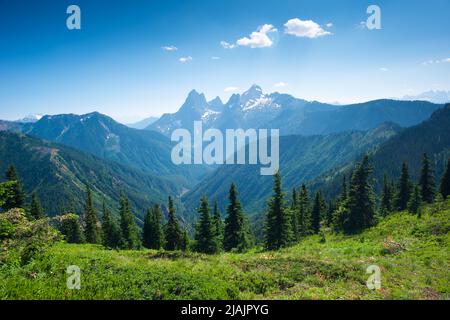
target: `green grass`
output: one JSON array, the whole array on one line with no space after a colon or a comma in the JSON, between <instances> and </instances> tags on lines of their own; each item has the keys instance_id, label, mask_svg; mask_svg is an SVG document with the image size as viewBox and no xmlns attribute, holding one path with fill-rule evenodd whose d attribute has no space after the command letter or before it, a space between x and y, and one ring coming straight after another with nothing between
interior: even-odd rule
<instances>
[{"instance_id":1,"label":"green grass","mask_svg":"<svg viewBox=\"0 0 450 320\"><path fill-rule=\"evenodd\" d=\"M427 207L421 218L405 213L397 213L383 220L375 227L357 236L347 236L325 233L325 243L317 236L309 237L293 247L274 252L254 251L242 254L229 253L210 256L193 253L175 253L151 251L110 251L94 245L73 245L58 243L24 266L10 265L0 266L0 299L449 299L450 283L450 206L448 202L445 207L437 210L431 206ZM381 289L373 291L366 288L366 267L374 264L381 268ZM66 269L70 264L81 267L81 290L69 290L66 286Z\"/></svg>"}]
</instances>

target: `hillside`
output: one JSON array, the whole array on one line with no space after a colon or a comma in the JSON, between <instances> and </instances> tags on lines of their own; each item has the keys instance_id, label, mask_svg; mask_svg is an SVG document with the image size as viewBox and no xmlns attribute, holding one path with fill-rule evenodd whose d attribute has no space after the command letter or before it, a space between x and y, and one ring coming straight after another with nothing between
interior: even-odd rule
<instances>
[{"instance_id":1,"label":"hillside","mask_svg":"<svg viewBox=\"0 0 450 320\"><path fill-rule=\"evenodd\" d=\"M286 191L312 179L329 170L352 160L371 148L376 146L398 133L401 129L396 124L386 123L375 129L366 132L358 131L353 131L321 136L280 136L280 169L283 176L283 184ZM272 176L260 176L259 165L231 165L220 167L202 181L182 198L189 216L197 206L200 198L205 194L210 199L218 199L222 212L224 212L230 186L232 182L237 183L240 197L246 212L259 213L265 209L266 201L271 194L273 180Z\"/></svg>"},{"instance_id":2,"label":"hillside","mask_svg":"<svg viewBox=\"0 0 450 320\"><path fill-rule=\"evenodd\" d=\"M109 251L97 246L58 244L19 269L16 265L3 265L0 275L0 299L294 299L450 299L450 283L448 275L450 256L450 222L450 200L446 203L427 207L421 219L406 212L391 214L376 226L356 236L336 235L326 232L323 240L318 236L307 237L296 246L275 252L265 252L255 251L243 254L228 253L211 256L191 253L144 251ZM67 290L66 285L66 268L70 265L78 265L81 270L81 290ZM365 286L368 276L365 269L375 264L381 268L381 290L372 291Z\"/></svg>"},{"instance_id":3,"label":"hillside","mask_svg":"<svg viewBox=\"0 0 450 320\"><path fill-rule=\"evenodd\" d=\"M143 214L145 210L154 202L165 203L168 194L177 194L181 193L181 187L176 188L172 182L160 176L153 175L112 162L104 160L84 152L24 135L8 132L0 132L0 172L5 172L9 164L15 164L26 191L29 195L33 190L38 193L44 205L47 215L62 214L61 210L68 210L74 208L80 213L84 205L85 184L89 184L93 189L95 197L95 203L100 209L103 196L109 205L115 205L118 201L120 192L123 191L129 198L135 209L138 216Z\"/></svg>"}]
</instances>

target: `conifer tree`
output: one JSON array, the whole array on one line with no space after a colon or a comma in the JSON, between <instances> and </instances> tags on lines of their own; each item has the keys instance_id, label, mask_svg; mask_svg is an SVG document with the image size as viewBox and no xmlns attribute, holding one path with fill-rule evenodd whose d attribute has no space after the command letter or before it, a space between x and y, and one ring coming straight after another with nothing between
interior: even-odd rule
<instances>
[{"instance_id":1,"label":"conifer tree","mask_svg":"<svg viewBox=\"0 0 450 320\"><path fill-rule=\"evenodd\" d=\"M25 202L25 194L23 190L21 181L17 175L15 167L11 164L6 171L6 178L9 183L8 185L8 189L9 194L5 202L2 206L6 211L13 208L24 208Z\"/></svg>"},{"instance_id":2,"label":"conifer tree","mask_svg":"<svg viewBox=\"0 0 450 320\"><path fill-rule=\"evenodd\" d=\"M299 235L298 220L298 196L297 192L295 188L293 188L292 191L292 197L290 209L291 222L292 236L293 240L298 240L299 238L298 233Z\"/></svg>"},{"instance_id":3,"label":"conifer tree","mask_svg":"<svg viewBox=\"0 0 450 320\"><path fill-rule=\"evenodd\" d=\"M61 221L61 227L60 231L64 236L65 241L68 243L76 243L80 244L85 242L84 234L83 234L80 223L79 218L76 214L70 214L66 214L60 217Z\"/></svg>"},{"instance_id":4,"label":"conifer tree","mask_svg":"<svg viewBox=\"0 0 450 320\"><path fill-rule=\"evenodd\" d=\"M312 208L311 217L311 230L313 234L315 234L319 233L320 229L320 223L323 210L323 199L320 191L319 189L316 193L313 206Z\"/></svg>"},{"instance_id":5,"label":"conifer tree","mask_svg":"<svg viewBox=\"0 0 450 320\"><path fill-rule=\"evenodd\" d=\"M172 197L169 196L168 203L168 219L167 224L165 228L165 250L181 250L183 242L183 236L182 231L180 227L179 222L176 216L175 209Z\"/></svg>"},{"instance_id":6,"label":"conifer tree","mask_svg":"<svg viewBox=\"0 0 450 320\"><path fill-rule=\"evenodd\" d=\"M396 199L396 209L400 211L407 209L407 207L409 200L411 192L411 184L408 170L408 166L406 162L405 161L402 165L401 175L398 184Z\"/></svg>"},{"instance_id":7,"label":"conifer tree","mask_svg":"<svg viewBox=\"0 0 450 320\"><path fill-rule=\"evenodd\" d=\"M45 215L40 201L36 192L33 192L32 194L32 198L30 208L30 216L35 219L41 219L45 217Z\"/></svg>"},{"instance_id":8,"label":"conifer tree","mask_svg":"<svg viewBox=\"0 0 450 320\"><path fill-rule=\"evenodd\" d=\"M372 169L370 165L368 156L366 155L353 173L348 197L348 217L345 217L343 227L345 233L349 234L361 231L365 228L372 226L374 222L375 208L374 192L369 179Z\"/></svg>"},{"instance_id":9,"label":"conifer tree","mask_svg":"<svg viewBox=\"0 0 450 320\"><path fill-rule=\"evenodd\" d=\"M340 198L340 202L343 202L347 200L348 198L348 188L345 174L343 177L342 186L342 193Z\"/></svg>"},{"instance_id":10,"label":"conifer tree","mask_svg":"<svg viewBox=\"0 0 450 320\"><path fill-rule=\"evenodd\" d=\"M220 211L219 211L217 199L214 204L213 214L213 218L214 234L216 238L219 248L219 249L222 247L223 243L223 237L224 229Z\"/></svg>"},{"instance_id":11,"label":"conifer tree","mask_svg":"<svg viewBox=\"0 0 450 320\"><path fill-rule=\"evenodd\" d=\"M409 200L408 205L408 211L414 214L418 214L420 209L421 204L422 202L420 189L418 185L416 185L413 187L413 191Z\"/></svg>"},{"instance_id":12,"label":"conifer tree","mask_svg":"<svg viewBox=\"0 0 450 320\"><path fill-rule=\"evenodd\" d=\"M380 207L381 215L384 216L388 215L393 209L393 193L392 186L388 180L387 174L385 174L383 180L383 185L381 197L381 203Z\"/></svg>"},{"instance_id":13,"label":"conifer tree","mask_svg":"<svg viewBox=\"0 0 450 320\"><path fill-rule=\"evenodd\" d=\"M441 179L440 188L440 193L444 199L450 195L450 157L447 162L446 170L445 171Z\"/></svg>"},{"instance_id":14,"label":"conifer tree","mask_svg":"<svg viewBox=\"0 0 450 320\"><path fill-rule=\"evenodd\" d=\"M431 203L433 202L435 195L435 189L436 187L434 173L431 167L429 158L425 152L423 156L420 178L419 183L421 193L421 197L424 202Z\"/></svg>"},{"instance_id":15,"label":"conifer tree","mask_svg":"<svg viewBox=\"0 0 450 320\"><path fill-rule=\"evenodd\" d=\"M297 216L298 222L297 221L298 229L298 233L297 237L300 238L306 236L310 233L311 223L311 213L310 206L311 208L308 192L306 187L303 183L300 190L298 202Z\"/></svg>"},{"instance_id":16,"label":"conifer tree","mask_svg":"<svg viewBox=\"0 0 450 320\"><path fill-rule=\"evenodd\" d=\"M199 220L196 227L196 237L195 235L196 243L196 251L204 253L211 254L218 252L218 248L217 239L215 235L213 222L209 212L209 206L207 198L203 197L201 200L200 207L198 208L198 212L200 215Z\"/></svg>"},{"instance_id":17,"label":"conifer tree","mask_svg":"<svg viewBox=\"0 0 450 320\"><path fill-rule=\"evenodd\" d=\"M231 184L229 195L229 204L227 208L227 216L225 220L224 235L223 246L225 251L237 250L244 251L249 248L251 244L249 232L240 202L239 203L236 187L234 183Z\"/></svg>"},{"instance_id":18,"label":"conifer tree","mask_svg":"<svg viewBox=\"0 0 450 320\"><path fill-rule=\"evenodd\" d=\"M87 187L86 196L85 210L84 214L85 236L87 242L95 244L101 243L101 231L99 226L99 222L93 205L92 199L92 195L91 191L89 187Z\"/></svg>"},{"instance_id":19,"label":"conifer tree","mask_svg":"<svg viewBox=\"0 0 450 320\"><path fill-rule=\"evenodd\" d=\"M181 246L181 250L183 251L187 251L189 250L189 246L190 242L187 230L184 228L182 232Z\"/></svg>"},{"instance_id":20,"label":"conifer tree","mask_svg":"<svg viewBox=\"0 0 450 320\"><path fill-rule=\"evenodd\" d=\"M116 222L110 213L106 206L106 204L103 200L102 211L102 241L104 246L108 248L118 248L121 243L121 239L120 230Z\"/></svg>"},{"instance_id":21,"label":"conifer tree","mask_svg":"<svg viewBox=\"0 0 450 320\"><path fill-rule=\"evenodd\" d=\"M144 220L143 237L143 243L146 248L153 249L159 249L163 247L164 235L162 225L162 217L161 210L159 205L155 205L152 209L147 210L147 213Z\"/></svg>"},{"instance_id":22,"label":"conifer tree","mask_svg":"<svg viewBox=\"0 0 450 320\"><path fill-rule=\"evenodd\" d=\"M270 250L278 249L287 246L292 243L293 238L292 231L292 220L290 215L290 211L285 208L284 199L284 195L282 191L281 175L278 171L274 176L273 196L269 201L266 219L266 225L265 236L266 248Z\"/></svg>"},{"instance_id":23,"label":"conifer tree","mask_svg":"<svg viewBox=\"0 0 450 320\"><path fill-rule=\"evenodd\" d=\"M130 207L129 200L122 194L121 196L119 210L120 217L121 241L121 247L125 249L141 249L141 244L140 237L138 228L135 221L134 216L132 212Z\"/></svg>"},{"instance_id":24,"label":"conifer tree","mask_svg":"<svg viewBox=\"0 0 450 320\"><path fill-rule=\"evenodd\" d=\"M332 200L330 200L327 206L325 219L325 223L328 227L332 226L333 220L333 216L334 212L337 208L337 206L336 201Z\"/></svg>"}]
</instances>

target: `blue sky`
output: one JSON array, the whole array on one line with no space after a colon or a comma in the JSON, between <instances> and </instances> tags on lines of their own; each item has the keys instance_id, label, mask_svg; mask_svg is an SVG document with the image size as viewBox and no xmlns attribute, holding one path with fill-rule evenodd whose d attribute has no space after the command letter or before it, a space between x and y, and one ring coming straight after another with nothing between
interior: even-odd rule
<instances>
[{"instance_id":1,"label":"blue sky","mask_svg":"<svg viewBox=\"0 0 450 320\"><path fill-rule=\"evenodd\" d=\"M279 91L289 93L303 99L343 103L416 94L429 90L450 90L450 2L446 0L335 1L251 0L180 1L170 0L150 1L74 0L42 1L0 0L0 119L16 119L28 114L85 113L97 110L124 122L178 110L191 88L203 92L211 99L218 95L225 100L233 93L243 91L256 82L267 92ZM382 30L370 30L359 24L367 19L366 8L374 3L381 8ZM81 7L81 30L68 30L66 26L66 9L71 3ZM222 41L235 48L223 48ZM170 51L162 47L177 47Z\"/></svg>"}]
</instances>

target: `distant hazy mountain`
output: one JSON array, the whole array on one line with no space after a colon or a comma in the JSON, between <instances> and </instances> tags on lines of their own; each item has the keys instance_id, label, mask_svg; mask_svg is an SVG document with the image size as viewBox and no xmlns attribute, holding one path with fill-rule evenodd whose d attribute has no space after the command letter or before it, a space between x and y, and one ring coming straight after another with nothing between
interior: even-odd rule
<instances>
[{"instance_id":1,"label":"distant hazy mountain","mask_svg":"<svg viewBox=\"0 0 450 320\"><path fill-rule=\"evenodd\" d=\"M121 124L102 114L96 112L82 115L67 114L63 115L45 116L35 123L22 130L27 134L51 141L60 143L127 166L152 174L162 175L173 180L173 182L185 187L191 187L202 173L202 168L191 166L176 166L171 160L172 143L168 138L156 132L133 129Z\"/></svg>"},{"instance_id":2,"label":"distant hazy mountain","mask_svg":"<svg viewBox=\"0 0 450 320\"><path fill-rule=\"evenodd\" d=\"M165 203L168 194L177 194L181 193L181 188L164 177L145 173L110 161L104 160L90 154L57 144L17 133L2 131L0 135L0 172L4 173L9 165L14 164L28 194L37 190L48 215L55 215L74 209L79 213L83 211L86 184L90 185L94 193L94 203L100 209L103 197L115 212L119 196L122 191L129 197L137 215L142 216L147 208L154 203Z\"/></svg>"},{"instance_id":3,"label":"distant hazy mountain","mask_svg":"<svg viewBox=\"0 0 450 320\"><path fill-rule=\"evenodd\" d=\"M419 100L428 101L434 103L442 104L450 102L450 91L441 90L435 91L431 90L417 95L408 95L403 97L402 100L412 100L410 101Z\"/></svg>"},{"instance_id":4,"label":"distant hazy mountain","mask_svg":"<svg viewBox=\"0 0 450 320\"><path fill-rule=\"evenodd\" d=\"M423 153L427 153L432 160L436 176L441 176L446 164L447 160L450 156L450 103L443 108L434 112L430 118L421 124L405 129L397 135L379 146L375 151L370 154L370 160L374 168L375 187L379 187L382 181L385 172L392 178L397 178L400 174L401 165L403 161L407 162L409 166L411 176L416 179L419 175ZM311 183L312 188L319 188L323 189L326 195L333 196L342 189L340 187L342 180L343 173L348 176L356 162L352 161L324 174Z\"/></svg>"},{"instance_id":5,"label":"distant hazy mountain","mask_svg":"<svg viewBox=\"0 0 450 320\"><path fill-rule=\"evenodd\" d=\"M385 99L350 105L334 105L298 99L290 95L277 93L265 94L259 86L255 85L242 94L233 94L225 105L217 98L207 103L205 96L195 91L191 92L179 111L173 114L165 114L157 121L147 128L160 132L169 137L175 128L185 128L192 131L193 122L202 120L204 128L232 129L237 128L279 128L282 135L295 134L310 135L335 133L350 130L367 130L375 128L385 122L393 122L405 127L415 125L428 118L431 113L442 106L423 101L401 101Z\"/></svg>"},{"instance_id":6,"label":"distant hazy mountain","mask_svg":"<svg viewBox=\"0 0 450 320\"><path fill-rule=\"evenodd\" d=\"M158 120L158 117L149 117L135 123L127 124L128 127L136 129L144 129Z\"/></svg>"},{"instance_id":7,"label":"distant hazy mountain","mask_svg":"<svg viewBox=\"0 0 450 320\"><path fill-rule=\"evenodd\" d=\"M280 171L283 177L283 184L285 191L300 185L337 166L344 164L395 135L400 131L400 127L391 123L385 123L379 127L366 132L360 131L353 131L321 136L282 136L280 140ZM194 214L200 198L205 195L212 199L217 198L223 213L227 202L228 190L233 181L237 184L241 200L247 212L262 212L266 206L266 201L270 196L272 190L273 176L260 176L259 165L226 165L219 168L208 176L182 198L188 214Z\"/></svg>"},{"instance_id":8,"label":"distant hazy mountain","mask_svg":"<svg viewBox=\"0 0 450 320\"><path fill-rule=\"evenodd\" d=\"M36 122L42 118L44 116L41 114L31 114L29 115L28 115L23 118L17 120L14 122L27 123L32 123Z\"/></svg>"}]
</instances>

